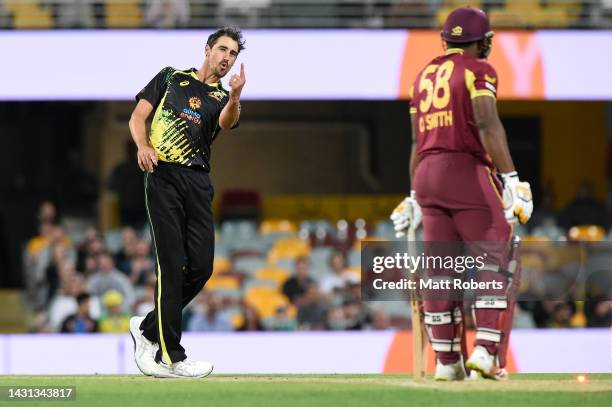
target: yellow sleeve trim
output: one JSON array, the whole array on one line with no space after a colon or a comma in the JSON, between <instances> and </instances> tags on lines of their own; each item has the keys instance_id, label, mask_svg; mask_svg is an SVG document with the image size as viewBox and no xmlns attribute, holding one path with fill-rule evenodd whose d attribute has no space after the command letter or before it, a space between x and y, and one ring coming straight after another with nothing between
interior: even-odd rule
<instances>
[{"instance_id":1,"label":"yellow sleeve trim","mask_svg":"<svg viewBox=\"0 0 612 407\"><path fill-rule=\"evenodd\" d=\"M467 69L465 71L465 77L466 87L471 98L475 97L476 88L475 90L475 82L476 78L474 73L471 70Z\"/></svg>"},{"instance_id":2,"label":"yellow sleeve trim","mask_svg":"<svg viewBox=\"0 0 612 407\"><path fill-rule=\"evenodd\" d=\"M410 114L415 114L417 113L417 109L415 107L411 107L410 110Z\"/></svg>"},{"instance_id":3,"label":"yellow sleeve trim","mask_svg":"<svg viewBox=\"0 0 612 407\"><path fill-rule=\"evenodd\" d=\"M495 99L496 99L496 96L492 91L484 89L482 90L476 90L473 92L471 92L471 99L473 99L480 96L489 96Z\"/></svg>"}]
</instances>

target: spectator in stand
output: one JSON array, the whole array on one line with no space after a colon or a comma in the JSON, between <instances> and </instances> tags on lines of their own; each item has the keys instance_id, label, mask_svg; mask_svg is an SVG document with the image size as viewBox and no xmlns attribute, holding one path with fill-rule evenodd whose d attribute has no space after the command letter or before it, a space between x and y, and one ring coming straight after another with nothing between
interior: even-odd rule
<instances>
[{"instance_id":1,"label":"spectator in stand","mask_svg":"<svg viewBox=\"0 0 612 407\"><path fill-rule=\"evenodd\" d=\"M297 324L295 319L290 315L288 306L279 306L276 310L274 316L270 319L269 324L269 329L275 331L295 331L297 328Z\"/></svg>"},{"instance_id":2,"label":"spectator in stand","mask_svg":"<svg viewBox=\"0 0 612 407\"><path fill-rule=\"evenodd\" d=\"M146 283L142 292L138 298L133 308L134 310L134 315L141 316L146 316L150 311L154 309L155 301L154 291L156 283L155 275L149 275L148 279Z\"/></svg>"},{"instance_id":3,"label":"spectator in stand","mask_svg":"<svg viewBox=\"0 0 612 407\"><path fill-rule=\"evenodd\" d=\"M77 296L78 309L76 313L66 318L61 325L61 333L92 333L98 331L98 324L96 320L91 317L89 307L90 295L87 293L82 293Z\"/></svg>"},{"instance_id":4,"label":"spectator in stand","mask_svg":"<svg viewBox=\"0 0 612 407\"><path fill-rule=\"evenodd\" d=\"M67 246L64 242L60 241L52 246L52 258L45 271L48 290L47 298L49 302L61 285L60 276L60 270L70 266L73 272L75 267L71 266L75 263L76 257L76 253L71 247Z\"/></svg>"},{"instance_id":5,"label":"spectator in stand","mask_svg":"<svg viewBox=\"0 0 612 407\"><path fill-rule=\"evenodd\" d=\"M389 316L385 312L381 310L372 310L371 315L371 322L370 329L375 330L388 330L392 328Z\"/></svg>"},{"instance_id":6,"label":"spectator in stand","mask_svg":"<svg viewBox=\"0 0 612 407\"><path fill-rule=\"evenodd\" d=\"M328 296L323 294L319 289L317 285L312 283L304 294L296 300L295 305L298 310L297 318L300 331L301 330L321 330L325 329L327 311L330 305Z\"/></svg>"},{"instance_id":7,"label":"spectator in stand","mask_svg":"<svg viewBox=\"0 0 612 407\"><path fill-rule=\"evenodd\" d=\"M117 194L119 205L119 214L121 226L130 226L138 230L142 229L146 222L147 217L145 203L144 184L142 172L138 166L137 160L134 159L137 154L135 144L128 140L126 147L126 160L117 165L113 170L108 186L109 189Z\"/></svg>"},{"instance_id":8,"label":"spectator in stand","mask_svg":"<svg viewBox=\"0 0 612 407\"><path fill-rule=\"evenodd\" d=\"M60 281L62 282L59 291L50 302L49 311L49 320L50 328L54 331L59 331L61 327L62 322L70 315L77 313L78 309L77 296L86 292L85 283L81 275L77 275L71 265L67 265L62 268Z\"/></svg>"},{"instance_id":9,"label":"spectator in stand","mask_svg":"<svg viewBox=\"0 0 612 407\"><path fill-rule=\"evenodd\" d=\"M348 301L343 306L344 314L346 325L346 330L360 330L364 328L364 315L359 301Z\"/></svg>"},{"instance_id":10,"label":"spectator in stand","mask_svg":"<svg viewBox=\"0 0 612 407\"><path fill-rule=\"evenodd\" d=\"M196 298L196 303L193 309L193 313L188 323L187 328L188 331L232 331L233 329L229 315L223 310L219 298L205 291L201 291Z\"/></svg>"},{"instance_id":11,"label":"spectator in stand","mask_svg":"<svg viewBox=\"0 0 612 407\"><path fill-rule=\"evenodd\" d=\"M77 255L76 269L80 271L85 270L85 261L88 254L88 248L92 241L97 240L101 242L100 237L99 231L92 224L86 227L83 240L76 243Z\"/></svg>"},{"instance_id":12,"label":"spectator in stand","mask_svg":"<svg viewBox=\"0 0 612 407\"><path fill-rule=\"evenodd\" d=\"M121 229L122 245L120 250L116 253L115 257L115 261L118 269L128 275L130 274L130 267L131 259L134 255L136 251L136 246L138 241L138 237L134 228L130 226L126 226Z\"/></svg>"},{"instance_id":13,"label":"spectator in stand","mask_svg":"<svg viewBox=\"0 0 612 407\"><path fill-rule=\"evenodd\" d=\"M595 327L610 328L612 325L612 301L601 299L599 300L593 300L585 301L585 312L587 319L587 327Z\"/></svg>"},{"instance_id":14,"label":"spectator in stand","mask_svg":"<svg viewBox=\"0 0 612 407\"><path fill-rule=\"evenodd\" d=\"M243 307L244 320L242 324L236 331L265 331L257 312L254 308L246 304Z\"/></svg>"},{"instance_id":15,"label":"spectator in stand","mask_svg":"<svg viewBox=\"0 0 612 407\"><path fill-rule=\"evenodd\" d=\"M567 230L574 226L583 225L595 225L600 226L607 231L609 225L608 220L608 214L605 204L599 200L594 196L593 187L591 183L587 181L582 181L578 187L576 197L562 212L560 216L560 225Z\"/></svg>"},{"instance_id":16,"label":"spectator in stand","mask_svg":"<svg viewBox=\"0 0 612 407\"><path fill-rule=\"evenodd\" d=\"M151 249L150 244L146 241L141 239L136 242L134 246L134 254L130 261L129 273L128 275L131 283L135 286L144 286L151 274L154 274L154 269L155 265L151 257Z\"/></svg>"},{"instance_id":17,"label":"spectator in stand","mask_svg":"<svg viewBox=\"0 0 612 407\"><path fill-rule=\"evenodd\" d=\"M347 266L346 257L341 252L337 251L330 255L330 265L333 272L332 274L327 275L320 280L320 290L325 294L331 294L335 292L340 292L345 289L348 284L355 283L359 283L357 276L347 270Z\"/></svg>"},{"instance_id":18,"label":"spectator in stand","mask_svg":"<svg viewBox=\"0 0 612 407\"><path fill-rule=\"evenodd\" d=\"M190 20L190 4L188 0L148 0L145 12L144 19L145 22L148 26L156 28L182 28L187 27Z\"/></svg>"},{"instance_id":19,"label":"spectator in stand","mask_svg":"<svg viewBox=\"0 0 612 407\"><path fill-rule=\"evenodd\" d=\"M310 263L308 257L299 257L295 262L295 274L291 277L283 284L282 291L292 303L295 303L296 299L302 296L307 290L310 285L315 282L310 277Z\"/></svg>"},{"instance_id":20,"label":"spectator in stand","mask_svg":"<svg viewBox=\"0 0 612 407\"><path fill-rule=\"evenodd\" d=\"M326 324L325 328L328 330L345 330L347 327L347 323L345 315L345 311L343 307L339 306L333 306L327 310L326 320Z\"/></svg>"},{"instance_id":21,"label":"spectator in stand","mask_svg":"<svg viewBox=\"0 0 612 407\"><path fill-rule=\"evenodd\" d=\"M47 272L48 267L53 264L56 247L61 245L72 246L62 227L44 223L40 227L45 230L44 235L40 240L44 239L44 244L34 250L29 246L27 250L26 265L26 272L27 290L34 308L39 308L47 306L50 299L49 294L49 282ZM59 254L66 253L59 249Z\"/></svg>"},{"instance_id":22,"label":"spectator in stand","mask_svg":"<svg viewBox=\"0 0 612 407\"><path fill-rule=\"evenodd\" d=\"M549 323L549 327L554 328L568 328L572 327L572 319L576 311L576 307L574 303L570 301L560 302L554 304L551 317L551 322Z\"/></svg>"},{"instance_id":23,"label":"spectator in stand","mask_svg":"<svg viewBox=\"0 0 612 407\"><path fill-rule=\"evenodd\" d=\"M93 295L101 297L108 291L113 290L119 291L123 295L124 299L123 310L127 312L131 309L135 299L134 291L129 279L115 268L113 259L110 253L103 252L97 256L98 269L89 279L87 285L89 292Z\"/></svg>"},{"instance_id":24,"label":"spectator in stand","mask_svg":"<svg viewBox=\"0 0 612 407\"><path fill-rule=\"evenodd\" d=\"M41 224L45 223L50 224L55 224L57 221L57 212L55 206L52 202L48 201L43 201L40 205L39 210L37 216L38 223Z\"/></svg>"},{"instance_id":25,"label":"spectator in stand","mask_svg":"<svg viewBox=\"0 0 612 407\"><path fill-rule=\"evenodd\" d=\"M107 312L99 321L99 331L102 333L127 333L129 330L129 321L131 315L122 311L123 307L123 296L119 291L111 290L105 293L102 298L102 302Z\"/></svg>"}]
</instances>

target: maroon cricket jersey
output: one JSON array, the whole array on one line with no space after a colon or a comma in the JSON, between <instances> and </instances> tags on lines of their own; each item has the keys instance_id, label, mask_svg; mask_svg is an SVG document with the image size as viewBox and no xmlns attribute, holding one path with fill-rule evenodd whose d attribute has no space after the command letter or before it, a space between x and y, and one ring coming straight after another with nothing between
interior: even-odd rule
<instances>
[{"instance_id":1,"label":"maroon cricket jersey","mask_svg":"<svg viewBox=\"0 0 612 407\"><path fill-rule=\"evenodd\" d=\"M472 154L492 169L493 165L481 142L472 107L472 99L479 96L496 97L498 82L496 71L487 61L466 54L460 49L448 49L444 55L435 58L418 74L411 91L410 113L415 114L417 134L416 138L419 161L429 155L444 152L462 152Z\"/></svg>"}]
</instances>

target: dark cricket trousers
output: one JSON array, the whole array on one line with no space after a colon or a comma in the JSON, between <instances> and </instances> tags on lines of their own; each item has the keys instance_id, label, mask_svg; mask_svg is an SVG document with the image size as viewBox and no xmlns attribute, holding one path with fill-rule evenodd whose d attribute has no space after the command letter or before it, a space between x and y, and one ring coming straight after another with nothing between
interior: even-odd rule
<instances>
[{"instance_id":1,"label":"dark cricket trousers","mask_svg":"<svg viewBox=\"0 0 612 407\"><path fill-rule=\"evenodd\" d=\"M156 268L157 282L155 289L155 308L146 317L141 326L144 336L151 341L159 344L159 350L156 356L157 361L162 360L169 364L181 361L186 358L185 349L180 345L182 330L182 310L201 290L212 274L214 251L214 230L211 205L213 194L213 190L208 173L202 170L168 163L160 162L153 173L145 173L145 198L156 258Z\"/></svg>"},{"instance_id":2,"label":"dark cricket trousers","mask_svg":"<svg viewBox=\"0 0 612 407\"><path fill-rule=\"evenodd\" d=\"M455 152L445 152L426 156L419 164L415 173L414 187L423 215L424 239L428 242L442 242L463 241L476 246L489 245L487 262L505 269L507 262L506 242L510 241L512 229L505 219L501 195L503 188L487 166L471 154ZM488 330L498 330L500 325L501 309L475 309L477 329ZM427 312L447 312L462 306L462 300L424 301L424 307ZM452 340L457 334L457 327L452 325L437 325L432 327L433 336L442 341ZM483 271L479 273L479 281L501 281L502 277L496 272ZM444 364L454 362L459 355L455 352L438 352L438 357ZM477 339L475 344L485 346L490 353L496 353L496 343L487 340Z\"/></svg>"}]
</instances>

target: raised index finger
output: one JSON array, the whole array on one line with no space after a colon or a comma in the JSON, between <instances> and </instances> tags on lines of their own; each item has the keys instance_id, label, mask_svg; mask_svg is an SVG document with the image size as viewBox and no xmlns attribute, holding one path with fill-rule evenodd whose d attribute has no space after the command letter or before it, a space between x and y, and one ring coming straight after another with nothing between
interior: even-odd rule
<instances>
[{"instance_id":1,"label":"raised index finger","mask_svg":"<svg viewBox=\"0 0 612 407\"><path fill-rule=\"evenodd\" d=\"M240 77L243 79L245 79L244 63L241 63L240 73Z\"/></svg>"}]
</instances>

